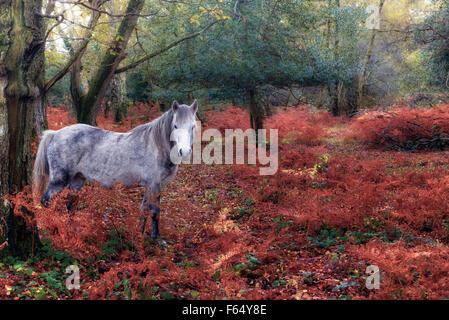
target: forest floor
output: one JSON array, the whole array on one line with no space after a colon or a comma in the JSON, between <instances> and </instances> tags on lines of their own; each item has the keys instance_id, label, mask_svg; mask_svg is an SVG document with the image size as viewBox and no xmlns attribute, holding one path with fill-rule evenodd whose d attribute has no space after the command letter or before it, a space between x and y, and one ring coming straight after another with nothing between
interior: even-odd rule
<instances>
[{"instance_id":1,"label":"forest floor","mask_svg":"<svg viewBox=\"0 0 449 320\"><path fill-rule=\"evenodd\" d=\"M351 137L354 120L332 117L322 112L312 115L306 106L282 111L266 121L266 128L280 128L279 169L274 176L260 176L257 165L181 165L175 180L162 192L160 225L163 242L139 234L136 227L142 195L142 188L125 188L117 184L109 191L96 184L85 186L81 192L75 194L66 190L46 209L32 203L29 190L19 195L17 203L33 209L42 234L43 248L33 259L22 261L9 257L0 262L0 299L225 299L438 299L449 298L449 251L447 245L449 238L449 213L447 199L449 192L449 151L410 152L373 148ZM229 108L221 113L205 113L206 127L231 128L249 126L247 113L237 108ZM150 107L141 105L129 114L129 119L120 128L104 117L98 124L105 128L124 131L157 115L144 111ZM69 290L65 287L66 267L73 264L80 268L80 290ZM49 126L56 129L71 123L66 111L51 108L49 112ZM379 289L369 289L366 285L370 265L380 270ZM71 212L65 208L68 202L74 203Z\"/></svg>"}]
</instances>

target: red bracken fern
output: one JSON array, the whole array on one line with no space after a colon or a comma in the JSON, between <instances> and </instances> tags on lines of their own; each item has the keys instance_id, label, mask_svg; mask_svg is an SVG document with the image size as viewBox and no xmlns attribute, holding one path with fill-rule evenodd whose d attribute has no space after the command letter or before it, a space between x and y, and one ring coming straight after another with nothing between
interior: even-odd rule
<instances>
[{"instance_id":1,"label":"red bracken fern","mask_svg":"<svg viewBox=\"0 0 449 320\"><path fill-rule=\"evenodd\" d=\"M350 127L346 138L349 140L353 139L367 143L375 147L385 147L397 149L427 149L444 148L449 145L449 105L441 105L430 109L411 109L408 107L396 107L386 111L370 111L358 117Z\"/></svg>"}]
</instances>

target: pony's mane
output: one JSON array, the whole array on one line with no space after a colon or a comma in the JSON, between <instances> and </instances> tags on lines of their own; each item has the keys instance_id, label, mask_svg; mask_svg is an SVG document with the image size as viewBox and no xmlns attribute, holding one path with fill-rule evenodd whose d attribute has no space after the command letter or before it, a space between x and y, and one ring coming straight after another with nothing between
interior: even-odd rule
<instances>
[{"instance_id":1,"label":"pony's mane","mask_svg":"<svg viewBox=\"0 0 449 320\"><path fill-rule=\"evenodd\" d=\"M136 127L132 129L128 132L131 136L143 136L145 145L149 145L151 141L149 139L153 138L155 144L162 150L170 147L171 125L173 121L173 109L170 109L159 117L148 123L143 124Z\"/></svg>"}]
</instances>

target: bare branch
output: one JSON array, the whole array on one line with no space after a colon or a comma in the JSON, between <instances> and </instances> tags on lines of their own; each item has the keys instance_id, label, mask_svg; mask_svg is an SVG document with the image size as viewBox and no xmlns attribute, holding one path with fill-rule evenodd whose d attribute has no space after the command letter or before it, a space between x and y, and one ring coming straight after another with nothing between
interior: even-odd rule
<instances>
[{"instance_id":1,"label":"bare branch","mask_svg":"<svg viewBox=\"0 0 449 320\"><path fill-rule=\"evenodd\" d=\"M64 15L62 14L60 15L58 15L57 22L48 29L44 38L44 41L48 38L52 31L64 21Z\"/></svg>"},{"instance_id":2,"label":"bare branch","mask_svg":"<svg viewBox=\"0 0 449 320\"><path fill-rule=\"evenodd\" d=\"M155 11L157 12L146 14L129 13L121 14L114 14L109 12L89 5L81 1L74 1L76 2L70 1L58 1L58 2L67 4L78 5L97 12L103 14L107 15L111 17L118 18L128 16L134 16L141 17L145 18L150 17L157 15L160 11L160 10Z\"/></svg>"},{"instance_id":3,"label":"bare branch","mask_svg":"<svg viewBox=\"0 0 449 320\"><path fill-rule=\"evenodd\" d=\"M134 68L141 63L149 60L165 52L179 44L189 39L195 38L214 25L218 22L225 20L216 20L199 31L194 33L188 34L174 41L162 48L155 51L151 53L147 54L131 63L126 66L119 68L115 71L115 74L122 73Z\"/></svg>"},{"instance_id":4,"label":"bare branch","mask_svg":"<svg viewBox=\"0 0 449 320\"><path fill-rule=\"evenodd\" d=\"M72 54L67 62L64 67L47 82L44 87L45 94L53 85L67 74L71 68L74 63L83 55L92 36L94 28L98 21L100 15L97 11L93 11L89 23L89 28L86 29L86 33L83 40L80 44L77 50ZM102 0L96 3L98 8L99 8L108 0Z\"/></svg>"}]
</instances>

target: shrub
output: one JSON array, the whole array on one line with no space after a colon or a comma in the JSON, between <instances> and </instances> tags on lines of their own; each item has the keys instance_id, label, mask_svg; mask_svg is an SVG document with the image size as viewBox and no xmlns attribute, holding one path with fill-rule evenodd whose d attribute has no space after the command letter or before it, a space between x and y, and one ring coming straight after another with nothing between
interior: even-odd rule
<instances>
[{"instance_id":1,"label":"shrub","mask_svg":"<svg viewBox=\"0 0 449 320\"><path fill-rule=\"evenodd\" d=\"M441 149L446 148L449 144L449 105L442 105L429 109L411 109L408 107L397 107L393 108L388 111L371 111L364 114L355 119L353 124L349 128L346 140L357 140L368 144L373 147L384 147L395 149L415 150L420 149Z\"/></svg>"}]
</instances>

